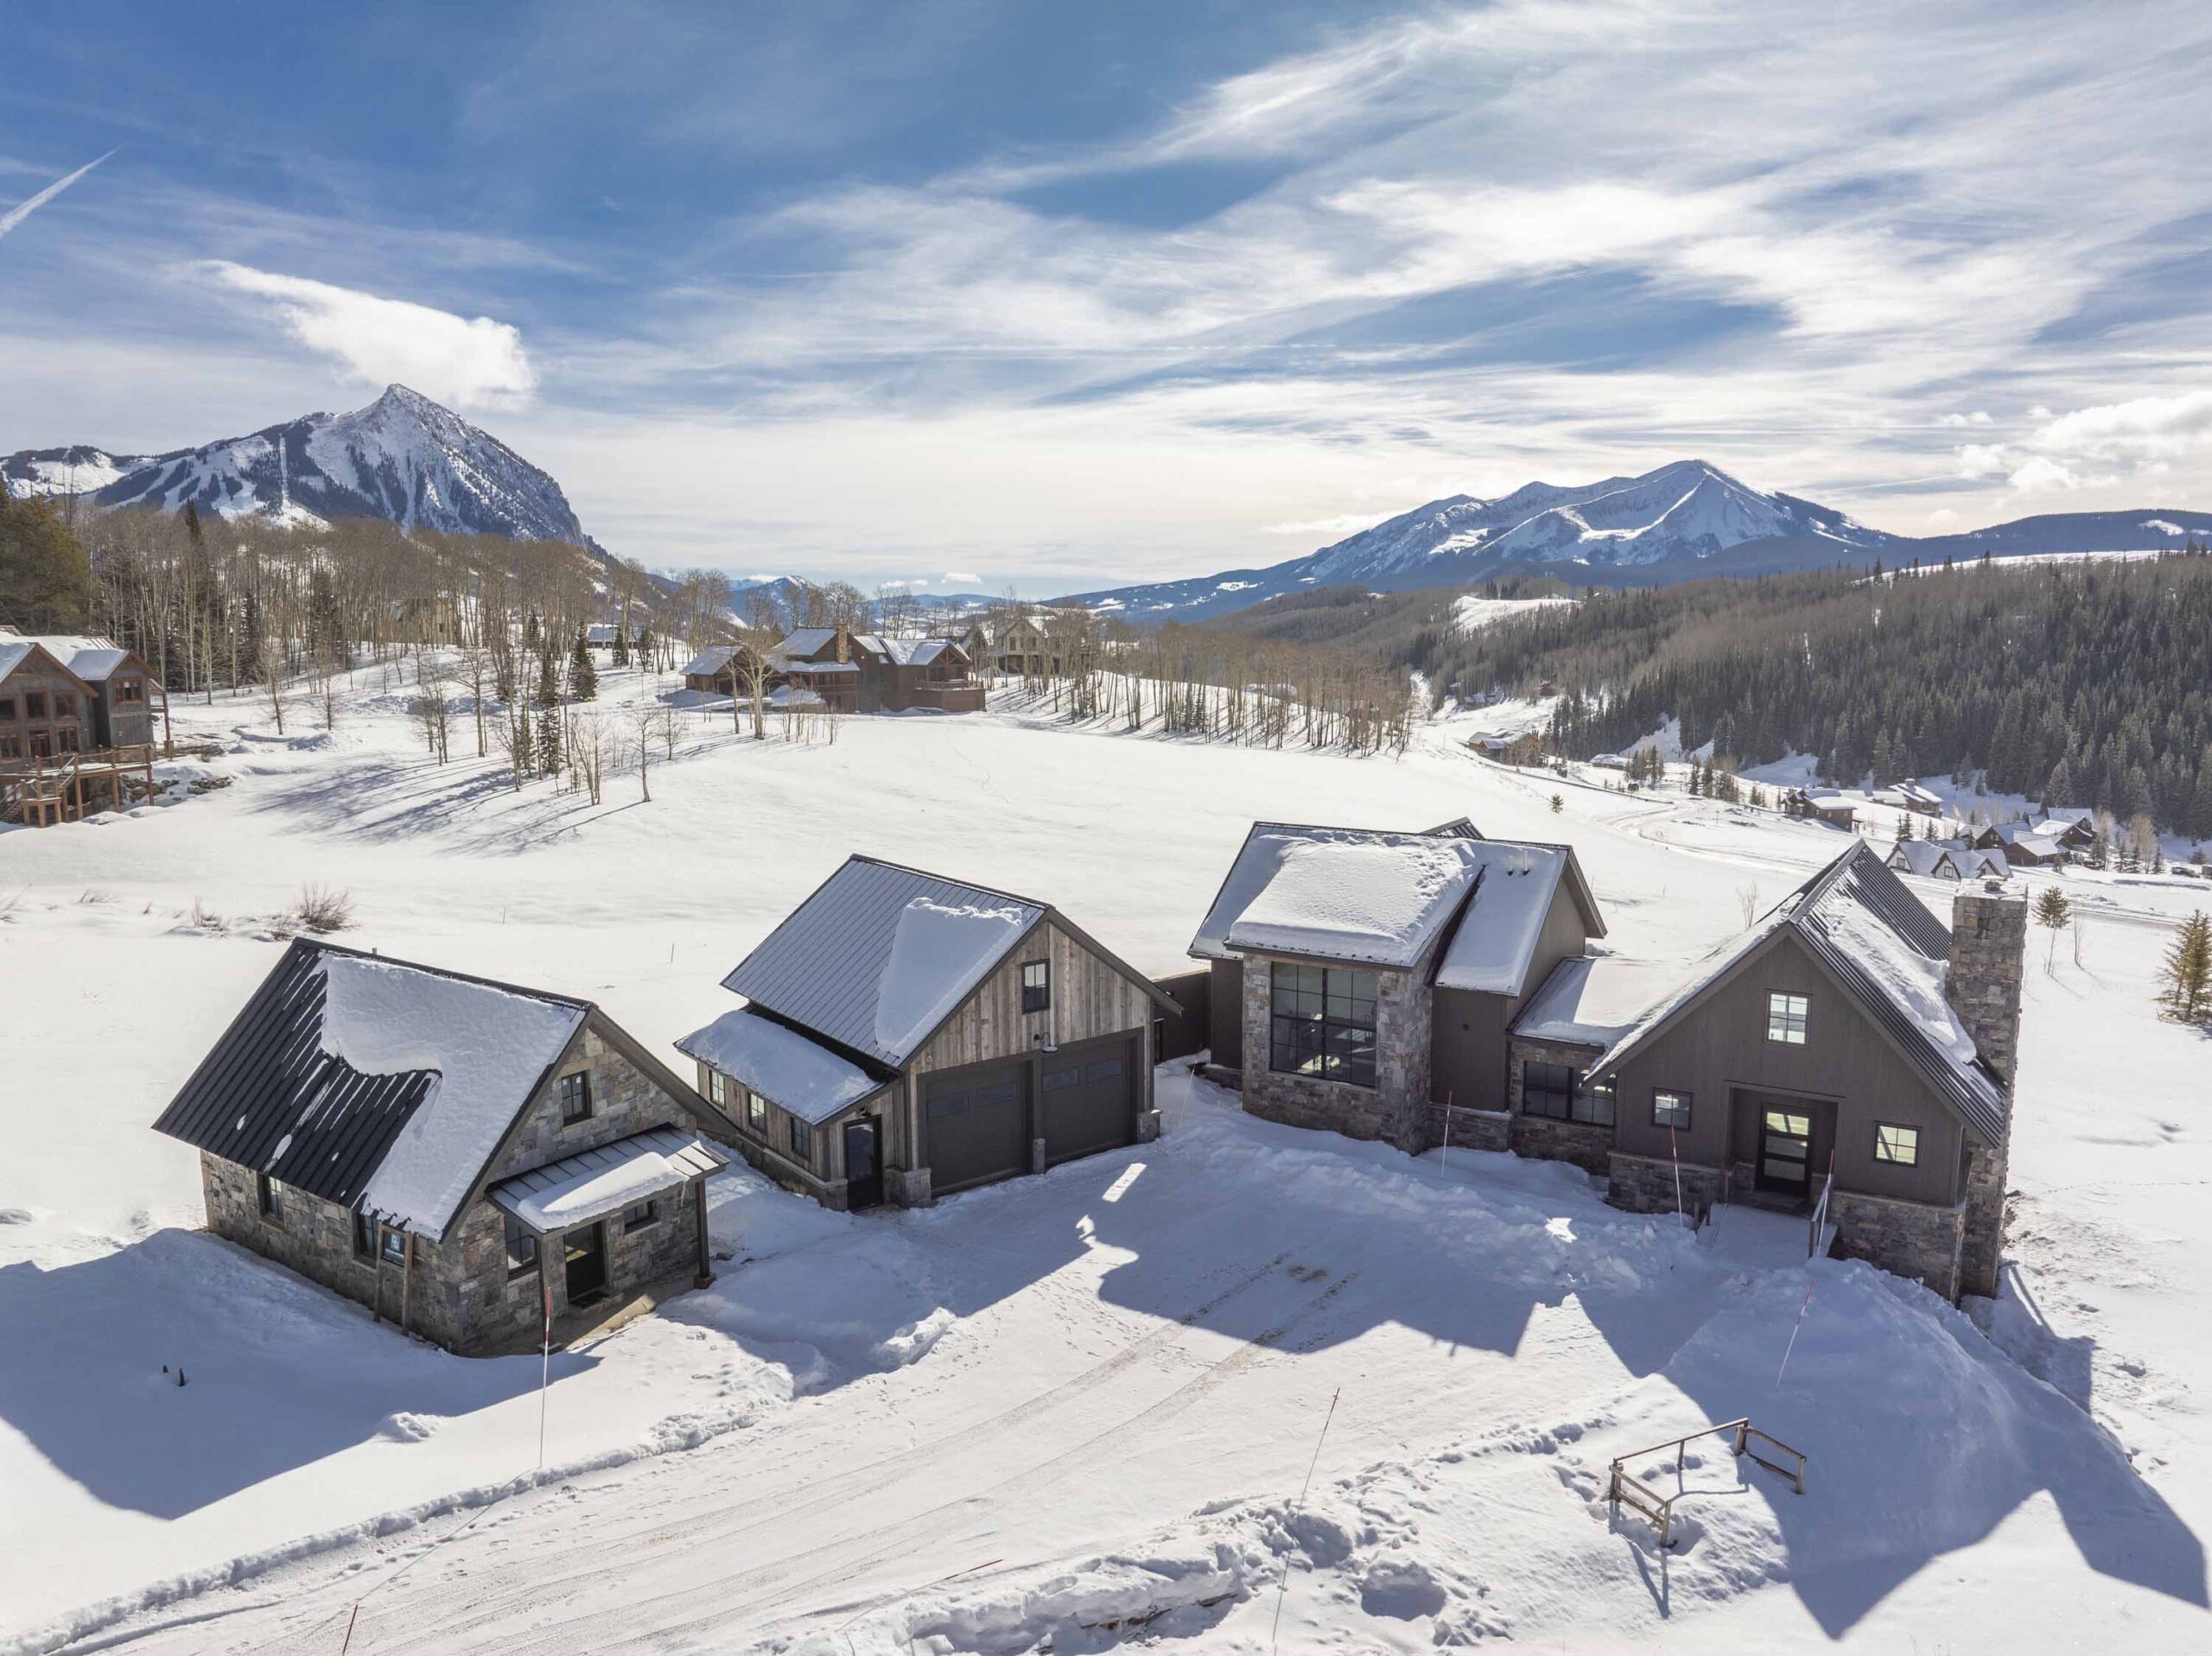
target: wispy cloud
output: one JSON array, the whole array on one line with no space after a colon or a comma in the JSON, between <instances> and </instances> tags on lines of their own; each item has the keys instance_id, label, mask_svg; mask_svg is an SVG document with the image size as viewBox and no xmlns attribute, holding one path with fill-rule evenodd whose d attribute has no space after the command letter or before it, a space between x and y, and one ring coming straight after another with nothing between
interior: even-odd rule
<instances>
[{"instance_id":1,"label":"wispy cloud","mask_svg":"<svg viewBox=\"0 0 2212 1656\"><path fill-rule=\"evenodd\" d=\"M470 319L423 305L221 261L211 261L200 267L207 276L227 289L267 302L298 342L335 362L348 376L372 384L400 381L442 402L467 408L512 407L530 400L537 381L517 327L484 317Z\"/></svg>"},{"instance_id":2,"label":"wispy cloud","mask_svg":"<svg viewBox=\"0 0 2212 1656\"><path fill-rule=\"evenodd\" d=\"M6 237L33 213L75 184L117 152L111 150L54 181L0 216L0 238Z\"/></svg>"}]
</instances>

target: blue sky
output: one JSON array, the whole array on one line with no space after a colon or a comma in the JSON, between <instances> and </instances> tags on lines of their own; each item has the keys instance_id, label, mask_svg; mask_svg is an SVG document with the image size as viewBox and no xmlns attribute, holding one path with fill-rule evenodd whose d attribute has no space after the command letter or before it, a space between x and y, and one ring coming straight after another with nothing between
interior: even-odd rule
<instances>
[{"instance_id":1,"label":"blue sky","mask_svg":"<svg viewBox=\"0 0 2212 1656\"><path fill-rule=\"evenodd\" d=\"M1625 473L1692 454L1902 532L1938 532L2032 511L2212 501L2212 99L2204 90L2212 7L2156 0L2107 4L1504 0L1487 5L908 3L170 6L26 2L10 9L0 129L0 450L83 440L124 450L178 447L367 399L395 378L454 404L555 473L599 538L652 564L1047 590L1277 561L1435 496Z\"/></svg>"}]
</instances>

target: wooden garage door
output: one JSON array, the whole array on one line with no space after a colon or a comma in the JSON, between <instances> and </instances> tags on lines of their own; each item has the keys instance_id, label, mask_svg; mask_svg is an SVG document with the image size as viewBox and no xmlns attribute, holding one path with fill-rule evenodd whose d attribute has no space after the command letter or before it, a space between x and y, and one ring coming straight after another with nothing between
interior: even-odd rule
<instances>
[{"instance_id":1,"label":"wooden garage door","mask_svg":"<svg viewBox=\"0 0 2212 1656\"><path fill-rule=\"evenodd\" d=\"M1135 1041L1127 1037L1046 1055L1042 1061L1041 1108L1048 1165L1128 1144L1134 1141L1137 1079Z\"/></svg>"},{"instance_id":2,"label":"wooden garage door","mask_svg":"<svg viewBox=\"0 0 2212 1656\"><path fill-rule=\"evenodd\" d=\"M1025 1089L1025 1061L971 1068L924 1080L925 1139L933 1192L942 1194L1030 1171L1032 1143Z\"/></svg>"}]
</instances>

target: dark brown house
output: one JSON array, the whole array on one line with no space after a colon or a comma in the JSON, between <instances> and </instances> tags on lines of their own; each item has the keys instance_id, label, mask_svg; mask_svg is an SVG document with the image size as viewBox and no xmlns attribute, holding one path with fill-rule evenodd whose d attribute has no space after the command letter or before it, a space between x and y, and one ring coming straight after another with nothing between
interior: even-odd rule
<instances>
[{"instance_id":1,"label":"dark brown house","mask_svg":"<svg viewBox=\"0 0 2212 1656\"><path fill-rule=\"evenodd\" d=\"M296 941L154 1126L200 1151L208 1228L462 1355L534 1348L550 1330L556 1344L620 1313L710 1280L703 1183L728 1158L697 1135L734 1136L733 1127L591 1003L302 940Z\"/></svg>"},{"instance_id":2,"label":"dark brown house","mask_svg":"<svg viewBox=\"0 0 2212 1656\"><path fill-rule=\"evenodd\" d=\"M825 705L842 713L874 713L926 709L947 712L981 711L984 705L983 686L969 678L970 658L963 647L950 640L892 638L833 626L798 629L778 644L772 655L782 682L818 696Z\"/></svg>"},{"instance_id":3,"label":"dark brown house","mask_svg":"<svg viewBox=\"0 0 2212 1656\"><path fill-rule=\"evenodd\" d=\"M1180 1010L1150 982L1049 904L855 855L846 861L722 981L747 1002L677 1043L698 1064L702 1091L739 1126L738 1145L758 1169L836 1209L928 1205L938 1196L1157 1136L1152 1088L1155 1013Z\"/></svg>"}]
</instances>

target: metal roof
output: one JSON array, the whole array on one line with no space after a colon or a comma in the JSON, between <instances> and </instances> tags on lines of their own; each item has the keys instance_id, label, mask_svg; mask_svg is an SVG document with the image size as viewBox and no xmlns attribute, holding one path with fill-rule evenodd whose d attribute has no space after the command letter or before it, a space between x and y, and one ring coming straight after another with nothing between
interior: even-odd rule
<instances>
[{"instance_id":1,"label":"metal roof","mask_svg":"<svg viewBox=\"0 0 2212 1656\"><path fill-rule=\"evenodd\" d=\"M902 1066L933 1030L888 1041L880 1027L902 917L917 901L950 910L1014 910L1001 946L954 962L938 988L948 1015L1048 912L1042 903L853 855L722 980L724 987L821 1036L895 1069Z\"/></svg>"},{"instance_id":2,"label":"metal roof","mask_svg":"<svg viewBox=\"0 0 2212 1656\"><path fill-rule=\"evenodd\" d=\"M595 1210L582 1209L573 1215L574 1223L583 1224L620 1210L651 1188L664 1188L727 1168L729 1159L694 1134L672 1127L658 1127L633 1134L503 1179L487 1187L484 1194L496 1205L531 1223L524 1210L531 1200L592 1177L620 1173L626 1167L654 1156L668 1164L666 1177L626 1185Z\"/></svg>"},{"instance_id":3,"label":"metal roof","mask_svg":"<svg viewBox=\"0 0 2212 1656\"><path fill-rule=\"evenodd\" d=\"M428 1070L366 1075L321 1050L321 1037L326 988L320 945L296 940L155 1125L156 1130L327 1200L351 1207L432 1086L435 1076Z\"/></svg>"}]
</instances>

